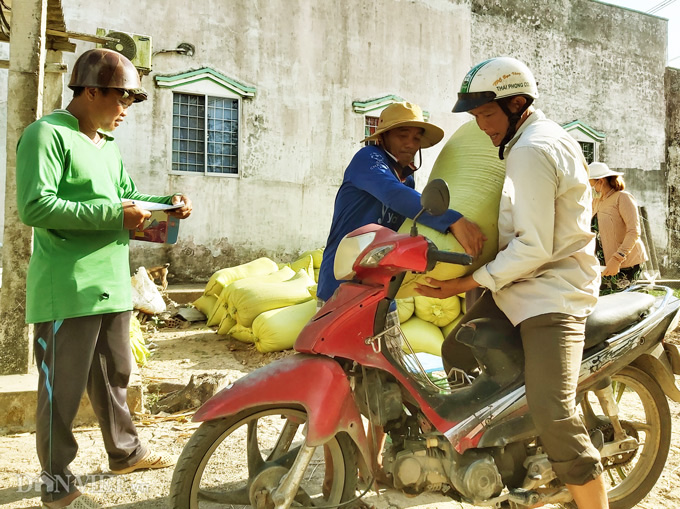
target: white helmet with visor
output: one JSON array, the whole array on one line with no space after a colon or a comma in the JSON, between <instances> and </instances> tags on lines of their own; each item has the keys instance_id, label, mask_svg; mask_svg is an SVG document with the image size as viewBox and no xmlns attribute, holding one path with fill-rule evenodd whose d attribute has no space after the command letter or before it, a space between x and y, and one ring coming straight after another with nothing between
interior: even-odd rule
<instances>
[{"instance_id":1,"label":"white helmet with visor","mask_svg":"<svg viewBox=\"0 0 680 509\"><path fill-rule=\"evenodd\" d=\"M535 99L539 97L535 78L527 66L519 60L509 57L497 57L482 62L471 69L463 80L453 112L466 112L492 101L507 97L522 95Z\"/></svg>"},{"instance_id":2,"label":"white helmet with visor","mask_svg":"<svg viewBox=\"0 0 680 509\"><path fill-rule=\"evenodd\" d=\"M509 57L497 57L485 61L475 66L468 72L463 81L457 99L452 112L467 112L486 104L495 101L508 118L509 124L507 131L499 147L499 158L503 160L505 147L515 134L518 123L524 113L539 96L535 79L528 67L519 60ZM527 99L518 111L511 111L506 101L501 100L516 96L521 96Z\"/></svg>"}]
</instances>

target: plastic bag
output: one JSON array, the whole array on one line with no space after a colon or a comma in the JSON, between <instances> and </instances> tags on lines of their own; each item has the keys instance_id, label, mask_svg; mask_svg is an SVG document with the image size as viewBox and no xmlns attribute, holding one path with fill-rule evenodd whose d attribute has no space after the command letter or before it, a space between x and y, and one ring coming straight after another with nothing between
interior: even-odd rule
<instances>
[{"instance_id":1,"label":"plastic bag","mask_svg":"<svg viewBox=\"0 0 680 509\"><path fill-rule=\"evenodd\" d=\"M161 294L156 286L149 277L145 267L139 267L135 275L131 277L132 289L132 298L133 308L141 311L147 314L152 315L158 314L166 311L166 305Z\"/></svg>"}]
</instances>

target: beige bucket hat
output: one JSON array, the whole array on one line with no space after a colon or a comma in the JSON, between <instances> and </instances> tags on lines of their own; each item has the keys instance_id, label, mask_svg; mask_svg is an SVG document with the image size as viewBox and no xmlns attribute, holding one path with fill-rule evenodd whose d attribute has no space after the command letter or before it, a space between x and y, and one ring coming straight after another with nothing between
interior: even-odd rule
<instances>
[{"instance_id":1,"label":"beige bucket hat","mask_svg":"<svg viewBox=\"0 0 680 509\"><path fill-rule=\"evenodd\" d=\"M599 179L611 176L623 176L624 173L611 170L605 163L601 162L594 162L589 164L589 179Z\"/></svg>"},{"instance_id":2,"label":"beige bucket hat","mask_svg":"<svg viewBox=\"0 0 680 509\"><path fill-rule=\"evenodd\" d=\"M368 141L373 141L378 140L380 134L392 129L399 127L421 127L424 131L421 144L421 148L428 148L438 143L444 137L444 131L436 125L424 121L424 119L421 108L415 104L407 102L398 102L390 105L382 111L379 120L378 127L374 134L363 139L361 143Z\"/></svg>"}]
</instances>

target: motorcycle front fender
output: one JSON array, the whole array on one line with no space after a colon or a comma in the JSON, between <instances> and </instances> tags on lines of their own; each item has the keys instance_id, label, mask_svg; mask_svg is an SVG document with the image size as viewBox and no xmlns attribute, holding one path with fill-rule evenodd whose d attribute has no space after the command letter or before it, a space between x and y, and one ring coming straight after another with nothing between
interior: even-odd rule
<instances>
[{"instance_id":1,"label":"motorcycle front fender","mask_svg":"<svg viewBox=\"0 0 680 509\"><path fill-rule=\"evenodd\" d=\"M349 434L364 455L368 449L366 436L360 414L352 394L348 378L338 363L330 358L317 355L296 354L269 364L252 372L222 390L206 402L194 415L193 420L198 422L212 420L235 414L253 407L276 405L292 405L304 407L308 415L308 426L306 441L309 446L320 446L339 432L343 431Z\"/></svg>"}]
</instances>

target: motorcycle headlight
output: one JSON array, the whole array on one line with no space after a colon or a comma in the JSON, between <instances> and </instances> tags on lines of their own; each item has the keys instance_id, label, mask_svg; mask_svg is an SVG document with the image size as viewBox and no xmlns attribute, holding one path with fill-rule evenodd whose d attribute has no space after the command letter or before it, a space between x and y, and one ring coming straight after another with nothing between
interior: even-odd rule
<instances>
[{"instance_id":1,"label":"motorcycle headlight","mask_svg":"<svg viewBox=\"0 0 680 509\"><path fill-rule=\"evenodd\" d=\"M353 265L358 257L374 239L376 235L375 231L351 237L346 237L342 239L338 246L334 262L334 275L337 280L350 280L354 277L355 273L353 269Z\"/></svg>"},{"instance_id":2,"label":"motorcycle headlight","mask_svg":"<svg viewBox=\"0 0 680 509\"><path fill-rule=\"evenodd\" d=\"M381 246L372 250L364 256L360 263L361 266L366 267L377 267L380 261L390 252L394 249L394 245L388 245L384 246Z\"/></svg>"}]
</instances>

